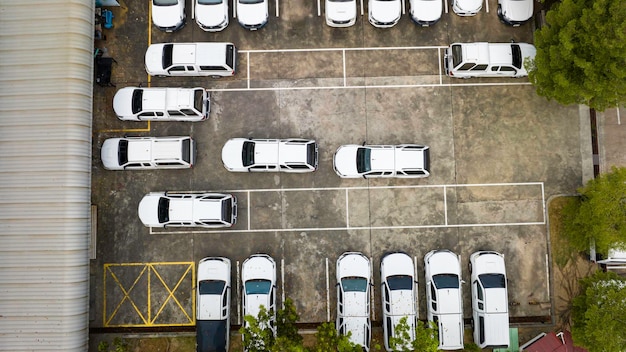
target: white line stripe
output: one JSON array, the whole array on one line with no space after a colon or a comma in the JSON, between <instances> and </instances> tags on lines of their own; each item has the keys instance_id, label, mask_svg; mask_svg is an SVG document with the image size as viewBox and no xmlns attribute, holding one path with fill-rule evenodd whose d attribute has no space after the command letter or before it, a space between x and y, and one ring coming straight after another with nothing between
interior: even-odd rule
<instances>
[{"instance_id":1,"label":"white line stripe","mask_svg":"<svg viewBox=\"0 0 626 352\"><path fill-rule=\"evenodd\" d=\"M275 4L276 6L276 16L278 19L279 15L279 0L276 0Z\"/></svg>"},{"instance_id":2,"label":"white line stripe","mask_svg":"<svg viewBox=\"0 0 626 352\"><path fill-rule=\"evenodd\" d=\"M329 265L328 258L325 258L326 276L326 298L327 322L331 321L330 320L330 299L329 272Z\"/></svg>"},{"instance_id":3,"label":"white line stripe","mask_svg":"<svg viewBox=\"0 0 626 352\"><path fill-rule=\"evenodd\" d=\"M441 49L439 49L437 50L438 56L438 64L439 80L439 84L442 85L443 85L443 75L442 62L441 53Z\"/></svg>"},{"instance_id":4,"label":"white line stripe","mask_svg":"<svg viewBox=\"0 0 626 352\"><path fill-rule=\"evenodd\" d=\"M346 87L347 87L347 80L346 63L345 50L342 51L343 70L343 86Z\"/></svg>"},{"instance_id":5,"label":"white line stripe","mask_svg":"<svg viewBox=\"0 0 626 352\"><path fill-rule=\"evenodd\" d=\"M357 85L335 86L321 86L299 87L263 87L251 88L250 83L248 78L248 88L215 88L207 89L207 91L214 92L227 92L256 91L281 91L304 90L321 90L344 89L381 89L414 88L447 87L461 87L512 86L532 85L530 82L502 82L480 83L449 83L417 84L370 85Z\"/></svg>"},{"instance_id":6,"label":"white line stripe","mask_svg":"<svg viewBox=\"0 0 626 352\"><path fill-rule=\"evenodd\" d=\"M321 1L319 0L317 0L317 10L318 12L317 13L319 18L321 15Z\"/></svg>"},{"instance_id":7,"label":"white line stripe","mask_svg":"<svg viewBox=\"0 0 626 352\"><path fill-rule=\"evenodd\" d=\"M247 57L247 89L249 90L251 89L250 84L250 55L248 52Z\"/></svg>"},{"instance_id":8,"label":"white line stripe","mask_svg":"<svg viewBox=\"0 0 626 352\"><path fill-rule=\"evenodd\" d=\"M374 283L373 270L373 261L372 257L369 257L370 263L370 271L371 285L370 306L370 311L372 316L372 320L376 321L375 310L374 308L373 310L374 305L375 287Z\"/></svg>"},{"instance_id":9,"label":"white line stripe","mask_svg":"<svg viewBox=\"0 0 626 352\"><path fill-rule=\"evenodd\" d=\"M284 310L285 304L284 306L285 300L285 281L284 277L285 269L284 270L285 266L284 258L282 259L281 260L281 297L282 303L281 305Z\"/></svg>"},{"instance_id":10,"label":"white line stripe","mask_svg":"<svg viewBox=\"0 0 626 352\"><path fill-rule=\"evenodd\" d=\"M489 13L489 2L488 0L484 0L484 1L486 5L486 13Z\"/></svg>"},{"instance_id":11,"label":"white line stripe","mask_svg":"<svg viewBox=\"0 0 626 352\"><path fill-rule=\"evenodd\" d=\"M402 0L401 4L402 6L402 15L405 15L406 13L406 5L404 0Z\"/></svg>"},{"instance_id":12,"label":"white line stripe","mask_svg":"<svg viewBox=\"0 0 626 352\"><path fill-rule=\"evenodd\" d=\"M322 52L343 51L341 50L350 51L369 51L392 50L430 50L443 48L447 48L449 46L413 46L411 47L360 47L317 48L304 48L282 49L259 49L241 50L237 50L241 53L277 53L300 52Z\"/></svg>"},{"instance_id":13,"label":"white line stripe","mask_svg":"<svg viewBox=\"0 0 626 352\"><path fill-rule=\"evenodd\" d=\"M542 204L543 212L542 210L543 216L543 221L545 224L546 220L546 212L547 214L546 208L545 193L544 189L544 185L545 184L541 183L541 192Z\"/></svg>"},{"instance_id":14,"label":"white line stripe","mask_svg":"<svg viewBox=\"0 0 626 352\"><path fill-rule=\"evenodd\" d=\"M240 271L239 262L240 261L236 261L236 286L237 298L241 297ZM241 301L237 303L237 317L238 325L241 325L241 307L242 303Z\"/></svg>"},{"instance_id":15,"label":"white line stripe","mask_svg":"<svg viewBox=\"0 0 626 352\"><path fill-rule=\"evenodd\" d=\"M622 125L621 124L620 108L619 107L615 108L617 109L617 115L618 125Z\"/></svg>"},{"instance_id":16,"label":"white line stripe","mask_svg":"<svg viewBox=\"0 0 626 352\"><path fill-rule=\"evenodd\" d=\"M443 190L444 214L444 221L445 225L448 225L448 221L447 204L447 187L445 186L444 185Z\"/></svg>"},{"instance_id":17,"label":"white line stripe","mask_svg":"<svg viewBox=\"0 0 626 352\"><path fill-rule=\"evenodd\" d=\"M363 0L361 0L360 3L361 7L361 11L359 12L361 12L361 16L365 15L364 14L364 11Z\"/></svg>"},{"instance_id":18,"label":"white line stripe","mask_svg":"<svg viewBox=\"0 0 626 352\"><path fill-rule=\"evenodd\" d=\"M549 299L550 295L550 284L549 265L549 261L547 252L545 256L546 266L546 279L547 287L546 285L547 291L547 296Z\"/></svg>"},{"instance_id":19,"label":"white line stripe","mask_svg":"<svg viewBox=\"0 0 626 352\"><path fill-rule=\"evenodd\" d=\"M448 6L448 1L446 0L441 0L444 2L445 11L446 15L449 11Z\"/></svg>"},{"instance_id":20,"label":"white line stripe","mask_svg":"<svg viewBox=\"0 0 626 352\"><path fill-rule=\"evenodd\" d=\"M416 287L416 291L415 300L413 303L415 305L416 309L417 316L419 317L419 293L418 275L417 262L417 258L415 255L413 259L414 261L414 279Z\"/></svg>"},{"instance_id":21,"label":"white line stripe","mask_svg":"<svg viewBox=\"0 0 626 352\"><path fill-rule=\"evenodd\" d=\"M247 194L247 201L248 199L247 206L247 227L249 231L251 228L251 202L250 191L248 191Z\"/></svg>"},{"instance_id":22,"label":"white line stripe","mask_svg":"<svg viewBox=\"0 0 626 352\"><path fill-rule=\"evenodd\" d=\"M345 190L346 208L345 206L346 212L346 228L350 228L349 215L349 200L348 189Z\"/></svg>"},{"instance_id":23,"label":"white line stripe","mask_svg":"<svg viewBox=\"0 0 626 352\"><path fill-rule=\"evenodd\" d=\"M328 231L357 230L381 230L404 229L423 229L446 228L490 227L523 226L545 225L545 222L517 222L513 223L483 223L470 224L426 225L372 226L371 227L365 226L352 227L348 228L344 227L310 228L267 229L261 229L241 230L233 229L211 230L185 231L167 231L151 232L151 234L159 235L160 234L197 234L220 233L258 233L277 232Z\"/></svg>"}]
</instances>

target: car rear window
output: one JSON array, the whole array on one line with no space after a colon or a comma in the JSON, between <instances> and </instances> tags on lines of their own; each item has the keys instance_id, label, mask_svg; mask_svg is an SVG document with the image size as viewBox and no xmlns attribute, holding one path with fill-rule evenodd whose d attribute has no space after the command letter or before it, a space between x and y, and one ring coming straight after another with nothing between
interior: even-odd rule
<instances>
[{"instance_id":1,"label":"car rear window","mask_svg":"<svg viewBox=\"0 0 626 352\"><path fill-rule=\"evenodd\" d=\"M164 223L169 221L169 205L170 201L168 198L162 197L159 200L157 212L158 218L159 223Z\"/></svg>"},{"instance_id":2,"label":"car rear window","mask_svg":"<svg viewBox=\"0 0 626 352\"><path fill-rule=\"evenodd\" d=\"M142 111L142 105L143 89L135 89L133 92L131 106L133 114L136 114Z\"/></svg>"},{"instance_id":3,"label":"car rear window","mask_svg":"<svg viewBox=\"0 0 626 352\"><path fill-rule=\"evenodd\" d=\"M203 112L204 102L204 90L202 89L196 89L194 92L194 108L199 112Z\"/></svg>"},{"instance_id":4,"label":"car rear window","mask_svg":"<svg viewBox=\"0 0 626 352\"><path fill-rule=\"evenodd\" d=\"M428 148L423 151L423 169L427 171L428 172L430 172L430 149Z\"/></svg>"},{"instance_id":5,"label":"car rear window","mask_svg":"<svg viewBox=\"0 0 626 352\"><path fill-rule=\"evenodd\" d=\"M232 217L233 209L232 198L231 200L230 198L223 201L222 202L222 220L230 224L232 221Z\"/></svg>"},{"instance_id":6,"label":"car rear window","mask_svg":"<svg viewBox=\"0 0 626 352\"><path fill-rule=\"evenodd\" d=\"M192 139L188 138L182 141L182 158L185 162L190 163L191 163L191 140Z\"/></svg>"},{"instance_id":7,"label":"car rear window","mask_svg":"<svg viewBox=\"0 0 626 352\"><path fill-rule=\"evenodd\" d=\"M172 63L173 44L168 44L164 45L162 61L162 65L164 69L169 67L173 64Z\"/></svg>"},{"instance_id":8,"label":"car rear window","mask_svg":"<svg viewBox=\"0 0 626 352\"><path fill-rule=\"evenodd\" d=\"M463 59L462 53L462 49L461 45L452 45L453 68L455 68L462 63Z\"/></svg>"},{"instance_id":9,"label":"car rear window","mask_svg":"<svg viewBox=\"0 0 626 352\"><path fill-rule=\"evenodd\" d=\"M307 146L307 163L312 166L315 167L317 164L317 156L315 143L309 143Z\"/></svg>"},{"instance_id":10,"label":"car rear window","mask_svg":"<svg viewBox=\"0 0 626 352\"><path fill-rule=\"evenodd\" d=\"M242 154L242 160L243 166L247 167L253 165L254 163L254 155L255 143L253 142L245 142L243 143Z\"/></svg>"},{"instance_id":11,"label":"car rear window","mask_svg":"<svg viewBox=\"0 0 626 352\"><path fill-rule=\"evenodd\" d=\"M129 162L128 161L128 140L122 139L119 141L118 152L118 159L119 165L124 165Z\"/></svg>"},{"instance_id":12,"label":"car rear window","mask_svg":"<svg viewBox=\"0 0 626 352\"><path fill-rule=\"evenodd\" d=\"M230 44L226 46L226 63L231 69L235 70L235 61L234 63L235 57L235 49L234 45Z\"/></svg>"},{"instance_id":13,"label":"car rear window","mask_svg":"<svg viewBox=\"0 0 626 352\"><path fill-rule=\"evenodd\" d=\"M522 58L520 46L516 44L512 44L511 46L512 54L512 60L513 66L514 66L519 69L521 69L522 65Z\"/></svg>"}]
</instances>

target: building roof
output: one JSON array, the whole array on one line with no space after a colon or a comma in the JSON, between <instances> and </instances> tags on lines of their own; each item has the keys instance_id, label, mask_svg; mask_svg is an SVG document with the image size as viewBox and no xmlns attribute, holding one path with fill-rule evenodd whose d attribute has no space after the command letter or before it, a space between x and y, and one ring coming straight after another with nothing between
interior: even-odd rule
<instances>
[{"instance_id":1,"label":"building roof","mask_svg":"<svg viewBox=\"0 0 626 352\"><path fill-rule=\"evenodd\" d=\"M0 47L2 51L0 59L0 351L86 351L88 339L90 204L94 2L79 0L0 0Z\"/></svg>"}]
</instances>

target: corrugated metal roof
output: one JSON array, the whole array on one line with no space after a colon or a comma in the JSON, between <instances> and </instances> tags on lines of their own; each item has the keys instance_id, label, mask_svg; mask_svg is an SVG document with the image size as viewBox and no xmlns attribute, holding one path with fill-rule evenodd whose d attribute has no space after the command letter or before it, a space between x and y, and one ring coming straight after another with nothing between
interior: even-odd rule
<instances>
[{"instance_id":1,"label":"corrugated metal roof","mask_svg":"<svg viewBox=\"0 0 626 352\"><path fill-rule=\"evenodd\" d=\"M93 37L94 2L87 0L0 0L0 351L86 351L88 339L89 285L88 245L90 233L91 124L92 119Z\"/></svg>"}]
</instances>

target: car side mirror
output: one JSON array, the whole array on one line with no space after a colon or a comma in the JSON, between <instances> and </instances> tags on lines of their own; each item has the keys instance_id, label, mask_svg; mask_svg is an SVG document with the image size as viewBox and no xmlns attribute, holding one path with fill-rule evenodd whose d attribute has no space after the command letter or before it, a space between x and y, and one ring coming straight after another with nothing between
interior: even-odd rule
<instances>
[{"instance_id":1,"label":"car side mirror","mask_svg":"<svg viewBox=\"0 0 626 352\"><path fill-rule=\"evenodd\" d=\"M362 146L365 146L366 145L366 141L363 141L362 144Z\"/></svg>"}]
</instances>

